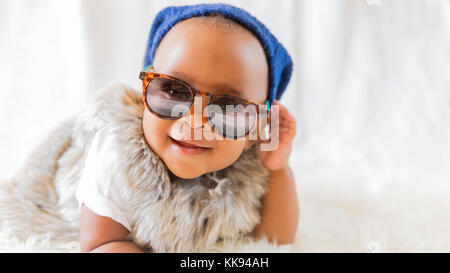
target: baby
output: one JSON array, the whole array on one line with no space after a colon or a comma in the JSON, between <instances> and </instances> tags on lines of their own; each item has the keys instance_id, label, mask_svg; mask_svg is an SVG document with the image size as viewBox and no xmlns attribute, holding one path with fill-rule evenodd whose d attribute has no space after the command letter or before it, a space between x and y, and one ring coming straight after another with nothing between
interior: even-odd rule
<instances>
[{"instance_id":1,"label":"baby","mask_svg":"<svg viewBox=\"0 0 450 273\"><path fill-rule=\"evenodd\" d=\"M157 45L151 65L140 74L144 84L145 109L142 125L147 144L162 160L173 175L182 178L189 179L226 168L238 160L242 153L255 145L261 146L264 141L250 138L250 132L254 126L259 112L256 106L273 106L279 109L279 131L277 148L270 150L258 149L261 162L270 172L267 192L262 200L261 221L252 234L257 238L264 236L280 244L291 244L295 237L299 216L299 208L293 174L288 164L296 128L294 119L287 109L273 99L275 95L270 93L270 87L274 85L267 54L261 42L253 32L238 22L238 18L223 16L219 11L189 16L174 24ZM81 250L85 252L143 252L136 244L129 240L129 212L131 208L117 194L111 179L106 176L99 182L84 175L77 190L77 198L81 205L80 234ZM111 160L107 154L108 136L106 129L98 132L93 141L87 160ZM215 109L207 110L208 104L224 109L229 105L233 106L242 105L254 110L242 116L242 111L234 110L237 118L232 121ZM221 4L211 5L196 5L201 10L227 8L231 6ZM100 197L90 194L100 188L104 196ZM203 137L207 132L211 132L213 137ZM87 163L85 173L93 166ZM176 20L172 17L165 20Z\"/></svg>"}]
</instances>

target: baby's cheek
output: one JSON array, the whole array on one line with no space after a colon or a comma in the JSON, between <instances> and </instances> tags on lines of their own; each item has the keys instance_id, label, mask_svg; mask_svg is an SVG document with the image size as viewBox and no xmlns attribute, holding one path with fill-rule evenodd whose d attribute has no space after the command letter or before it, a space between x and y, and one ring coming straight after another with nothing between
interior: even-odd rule
<instances>
[{"instance_id":1,"label":"baby's cheek","mask_svg":"<svg viewBox=\"0 0 450 273\"><path fill-rule=\"evenodd\" d=\"M219 170L223 169L229 166L235 162L240 156L244 150L245 142L240 140L217 140L217 141L214 147L214 151L212 155L211 163L214 165L214 169Z\"/></svg>"},{"instance_id":2,"label":"baby's cheek","mask_svg":"<svg viewBox=\"0 0 450 273\"><path fill-rule=\"evenodd\" d=\"M147 111L145 111L143 118L143 129L146 141L155 152L160 156L160 150L164 148L167 144L167 130L168 126L168 121L156 117Z\"/></svg>"}]
</instances>

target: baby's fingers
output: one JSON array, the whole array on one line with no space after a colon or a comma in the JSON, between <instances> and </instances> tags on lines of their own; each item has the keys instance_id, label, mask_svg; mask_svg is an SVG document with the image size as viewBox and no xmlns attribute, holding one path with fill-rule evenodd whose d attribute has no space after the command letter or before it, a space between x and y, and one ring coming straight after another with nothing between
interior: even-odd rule
<instances>
[{"instance_id":1,"label":"baby's fingers","mask_svg":"<svg viewBox=\"0 0 450 273\"><path fill-rule=\"evenodd\" d=\"M285 106L282 105L276 100L275 99L273 105L277 105L279 110L279 126L287 128L291 128L290 129L295 131L296 127L296 121L295 119Z\"/></svg>"}]
</instances>

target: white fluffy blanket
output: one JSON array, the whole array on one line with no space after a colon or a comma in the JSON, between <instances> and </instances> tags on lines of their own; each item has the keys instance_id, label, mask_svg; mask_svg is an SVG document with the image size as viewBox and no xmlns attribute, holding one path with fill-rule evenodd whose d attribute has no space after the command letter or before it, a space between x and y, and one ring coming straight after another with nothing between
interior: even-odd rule
<instances>
[{"instance_id":1,"label":"white fluffy blanket","mask_svg":"<svg viewBox=\"0 0 450 273\"><path fill-rule=\"evenodd\" d=\"M425 187L413 181L409 183L390 180L369 183L368 187L356 179L352 179L350 171L346 176L341 169L340 175L349 179L322 181L316 172L309 170L308 175L296 175L304 180L299 181L299 194L301 209L300 223L296 241L292 248L292 252L450 252L450 201L448 188L439 188L435 185ZM0 233L0 252L79 252L79 246L74 233L69 233L66 240L55 241L49 240L49 235L31 235L24 239L12 237L8 230L2 229ZM262 242L241 245L228 245L216 251L231 252L284 252L290 250ZM334 174L338 175L338 170L334 170Z\"/></svg>"}]
</instances>

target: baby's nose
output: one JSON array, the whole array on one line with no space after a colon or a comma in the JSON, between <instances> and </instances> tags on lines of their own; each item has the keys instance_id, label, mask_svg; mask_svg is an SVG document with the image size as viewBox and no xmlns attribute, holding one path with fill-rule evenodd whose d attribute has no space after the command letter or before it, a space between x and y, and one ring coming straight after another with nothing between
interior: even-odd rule
<instances>
[{"instance_id":1,"label":"baby's nose","mask_svg":"<svg viewBox=\"0 0 450 273\"><path fill-rule=\"evenodd\" d=\"M208 123L208 119L206 115L207 114L203 115L203 112L208 103L208 99L202 96L199 95L194 98L194 103L187 113L181 118L183 122L186 122L192 129L203 128L206 123Z\"/></svg>"}]
</instances>

